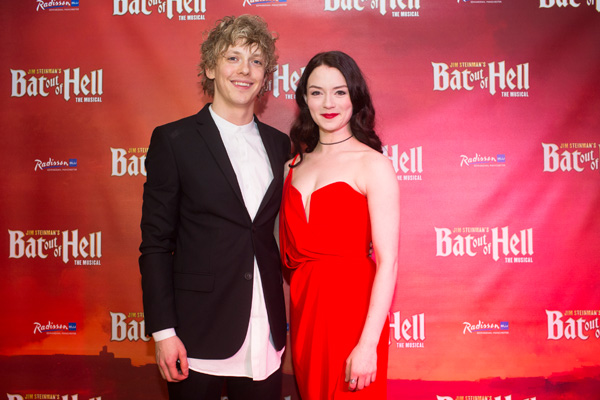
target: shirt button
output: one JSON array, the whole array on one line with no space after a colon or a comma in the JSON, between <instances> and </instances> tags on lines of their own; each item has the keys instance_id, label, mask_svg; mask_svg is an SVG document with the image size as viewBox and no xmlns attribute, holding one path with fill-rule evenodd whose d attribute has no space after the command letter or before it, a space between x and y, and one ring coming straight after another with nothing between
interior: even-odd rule
<instances>
[{"instance_id":1,"label":"shirt button","mask_svg":"<svg viewBox=\"0 0 600 400\"><path fill-rule=\"evenodd\" d=\"M244 274L244 278L247 280L252 280L253 274L249 272L248 272Z\"/></svg>"}]
</instances>

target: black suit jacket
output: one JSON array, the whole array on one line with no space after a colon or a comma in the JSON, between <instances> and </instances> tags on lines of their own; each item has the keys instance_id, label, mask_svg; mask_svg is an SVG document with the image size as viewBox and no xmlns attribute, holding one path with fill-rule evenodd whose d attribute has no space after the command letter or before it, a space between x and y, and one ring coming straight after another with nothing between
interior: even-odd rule
<instances>
[{"instance_id":1,"label":"black suit jacket","mask_svg":"<svg viewBox=\"0 0 600 400\"><path fill-rule=\"evenodd\" d=\"M139 264L141 271L146 330L150 333L174 326L185 346L189 357L207 359L223 359L232 356L239 350L246 336L250 316L255 255L260 271L271 331L276 349L282 349L286 339L286 324L280 259L274 235L274 223L280 206L283 182L283 167L290 150L289 138L283 133L256 120L260 134L270 162L274 178L265 195L253 222L245 206L236 176L217 128L206 105L198 114L157 128L153 132L146 160L147 180L144 187L141 227L142 235Z\"/></svg>"}]
</instances>

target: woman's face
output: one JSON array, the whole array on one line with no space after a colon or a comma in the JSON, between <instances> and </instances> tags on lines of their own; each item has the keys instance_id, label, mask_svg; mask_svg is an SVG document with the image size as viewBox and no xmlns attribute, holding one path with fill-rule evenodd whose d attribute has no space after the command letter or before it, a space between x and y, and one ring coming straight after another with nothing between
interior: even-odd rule
<instances>
[{"instance_id":1,"label":"woman's face","mask_svg":"<svg viewBox=\"0 0 600 400\"><path fill-rule=\"evenodd\" d=\"M349 122L352 115L352 104L345 78L339 70L335 68L322 65L313 70L307 81L307 88L305 99L311 114L313 120L319 127L321 133L340 133L347 134L351 133Z\"/></svg>"}]
</instances>

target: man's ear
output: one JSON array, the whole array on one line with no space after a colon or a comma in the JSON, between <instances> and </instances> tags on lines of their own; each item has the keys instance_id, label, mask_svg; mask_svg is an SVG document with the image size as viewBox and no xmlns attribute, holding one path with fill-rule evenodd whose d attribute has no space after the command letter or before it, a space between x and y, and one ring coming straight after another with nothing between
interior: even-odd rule
<instances>
[{"instance_id":1,"label":"man's ear","mask_svg":"<svg viewBox=\"0 0 600 400\"><path fill-rule=\"evenodd\" d=\"M207 69L209 68L205 69L205 75L208 79L212 79L211 80L215 78L214 69Z\"/></svg>"}]
</instances>

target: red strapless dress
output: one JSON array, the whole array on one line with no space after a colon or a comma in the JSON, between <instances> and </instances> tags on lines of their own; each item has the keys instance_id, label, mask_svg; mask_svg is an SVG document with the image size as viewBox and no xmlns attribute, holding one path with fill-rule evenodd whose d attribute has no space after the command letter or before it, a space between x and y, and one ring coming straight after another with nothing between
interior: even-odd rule
<instances>
[{"instance_id":1,"label":"red strapless dress","mask_svg":"<svg viewBox=\"0 0 600 400\"><path fill-rule=\"evenodd\" d=\"M359 399L386 399L389 323L385 323L377 350L378 369L376 381L367 388L356 392L350 392L345 381L345 361L359 341L366 318L375 271L375 264L368 255L371 238L370 222L366 197L344 182L335 182L317 190L311 195L309 217L306 216L301 193L291 184L293 167L284 183L284 192L280 216L280 242L282 258L286 267L292 269L290 286L291 300L291 343L294 371L302 400Z\"/></svg>"}]
</instances>

